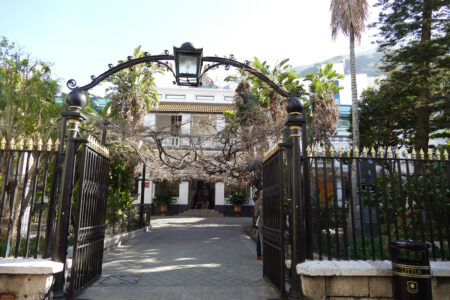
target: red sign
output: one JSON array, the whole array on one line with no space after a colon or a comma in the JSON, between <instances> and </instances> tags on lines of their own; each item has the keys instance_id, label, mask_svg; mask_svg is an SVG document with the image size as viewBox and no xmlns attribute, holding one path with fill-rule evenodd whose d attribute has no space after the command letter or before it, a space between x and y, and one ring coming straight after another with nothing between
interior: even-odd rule
<instances>
[{"instance_id":1,"label":"red sign","mask_svg":"<svg viewBox=\"0 0 450 300\"><path fill-rule=\"evenodd\" d=\"M149 188L150 186L150 182L145 182L145 188Z\"/></svg>"}]
</instances>

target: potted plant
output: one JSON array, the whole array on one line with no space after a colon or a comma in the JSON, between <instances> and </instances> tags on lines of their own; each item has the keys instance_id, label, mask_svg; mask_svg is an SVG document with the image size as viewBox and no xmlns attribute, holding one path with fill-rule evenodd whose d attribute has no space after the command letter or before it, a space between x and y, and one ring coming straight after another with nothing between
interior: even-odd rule
<instances>
[{"instance_id":1,"label":"potted plant","mask_svg":"<svg viewBox=\"0 0 450 300\"><path fill-rule=\"evenodd\" d=\"M241 192L235 192L231 197L229 201L234 207L234 211L237 216L239 216L241 211L241 207L245 202L245 197L243 193Z\"/></svg>"},{"instance_id":2,"label":"potted plant","mask_svg":"<svg viewBox=\"0 0 450 300\"><path fill-rule=\"evenodd\" d=\"M162 215L166 215L168 207L169 207L172 202L172 197L168 194L161 194L153 198L152 202L155 206L159 206Z\"/></svg>"}]
</instances>

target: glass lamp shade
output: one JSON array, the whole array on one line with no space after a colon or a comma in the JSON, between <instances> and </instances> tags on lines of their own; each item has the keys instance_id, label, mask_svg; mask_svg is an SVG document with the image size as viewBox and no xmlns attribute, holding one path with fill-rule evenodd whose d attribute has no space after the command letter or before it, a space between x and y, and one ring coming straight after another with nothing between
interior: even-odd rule
<instances>
[{"instance_id":1,"label":"glass lamp shade","mask_svg":"<svg viewBox=\"0 0 450 300\"><path fill-rule=\"evenodd\" d=\"M199 86L200 81L199 80L201 71L202 59L202 48L198 49L194 48L192 44L186 41L180 48L174 47L174 51L176 70L176 80L178 85L183 86Z\"/></svg>"},{"instance_id":2,"label":"glass lamp shade","mask_svg":"<svg viewBox=\"0 0 450 300\"><path fill-rule=\"evenodd\" d=\"M179 74L188 75L192 75L196 76L198 71L197 69L199 64L198 63L198 56L187 55L185 54L180 54L178 58L179 60Z\"/></svg>"}]
</instances>

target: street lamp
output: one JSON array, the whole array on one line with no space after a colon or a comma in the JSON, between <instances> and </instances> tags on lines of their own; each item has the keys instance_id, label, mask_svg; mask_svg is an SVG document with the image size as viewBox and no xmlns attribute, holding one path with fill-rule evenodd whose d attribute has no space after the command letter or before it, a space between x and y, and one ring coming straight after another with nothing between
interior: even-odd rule
<instances>
[{"instance_id":1,"label":"street lamp","mask_svg":"<svg viewBox=\"0 0 450 300\"><path fill-rule=\"evenodd\" d=\"M203 50L202 48L198 49L194 48L192 44L188 42L182 44L180 48L174 47L174 55L176 74L176 79L177 85L182 86L199 86L201 82L201 75L200 75L202 63L202 54Z\"/></svg>"}]
</instances>

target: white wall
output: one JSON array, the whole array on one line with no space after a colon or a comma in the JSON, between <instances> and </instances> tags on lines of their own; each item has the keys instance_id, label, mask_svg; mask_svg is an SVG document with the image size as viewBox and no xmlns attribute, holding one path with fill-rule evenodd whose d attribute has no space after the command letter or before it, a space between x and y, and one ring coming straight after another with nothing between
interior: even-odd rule
<instances>
[{"instance_id":1,"label":"white wall","mask_svg":"<svg viewBox=\"0 0 450 300\"><path fill-rule=\"evenodd\" d=\"M222 182L218 182L216 183L215 184L215 205L225 205L224 192L224 183Z\"/></svg>"},{"instance_id":2,"label":"white wall","mask_svg":"<svg viewBox=\"0 0 450 300\"><path fill-rule=\"evenodd\" d=\"M155 113L147 113L144 117L144 126L150 127L148 128L151 130L155 130L156 128L156 118Z\"/></svg>"},{"instance_id":3,"label":"white wall","mask_svg":"<svg viewBox=\"0 0 450 300\"><path fill-rule=\"evenodd\" d=\"M144 198L144 204L151 204L154 192L154 185L152 181L148 181L147 179L146 184ZM133 204L140 204L141 198L141 191L142 181L139 181L138 188L138 196L137 200L134 201Z\"/></svg>"},{"instance_id":4,"label":"white wall","mask_svg":"<svg viewBox=\"0 0 450 300\"><path fill-rule=\"evenodd\" d=\"M188 205L189 193L189 183L188 181L184 181L179 184L179 196L177 201L177 205L178 204Z\"/></svg>"}]
</instances>

